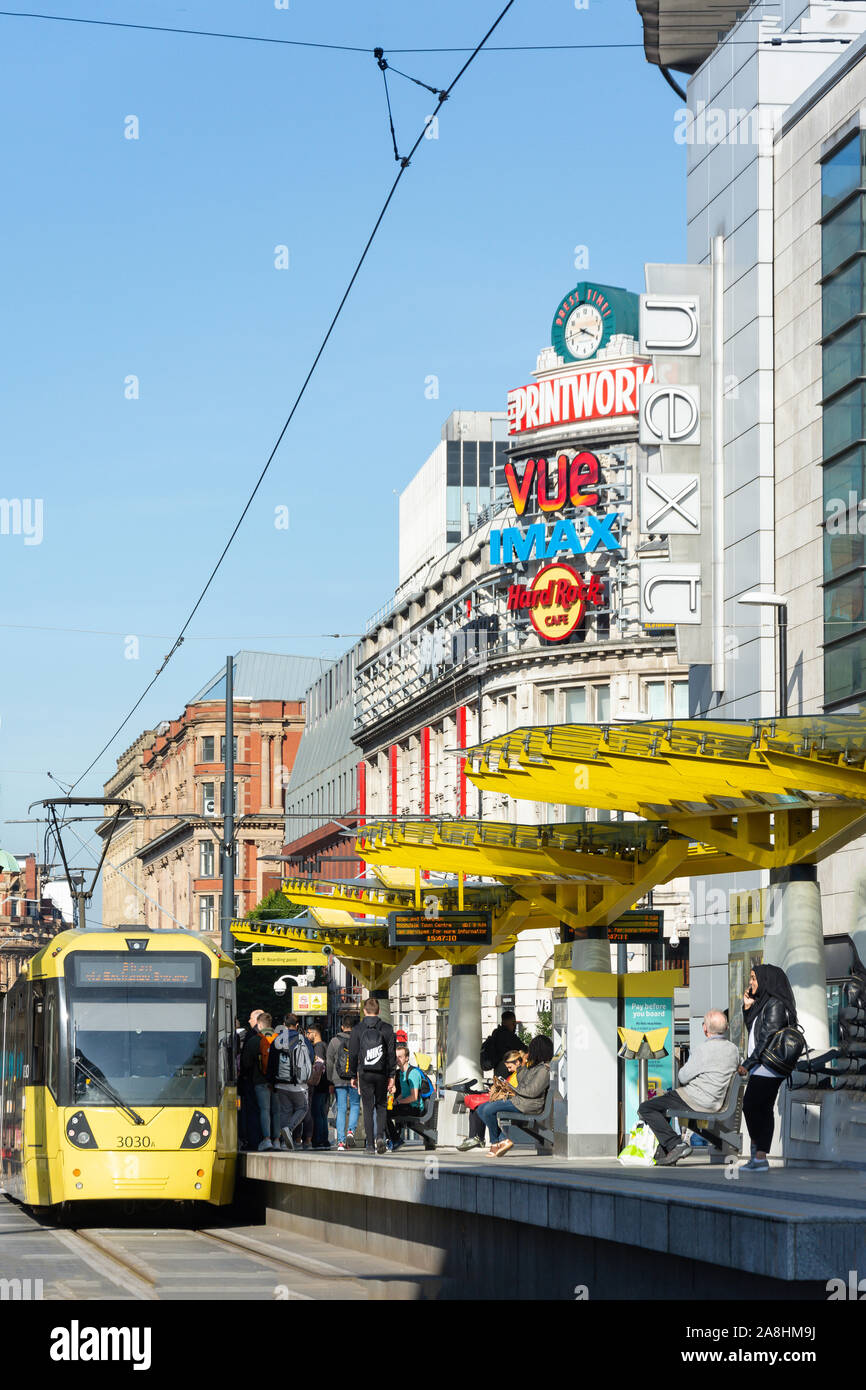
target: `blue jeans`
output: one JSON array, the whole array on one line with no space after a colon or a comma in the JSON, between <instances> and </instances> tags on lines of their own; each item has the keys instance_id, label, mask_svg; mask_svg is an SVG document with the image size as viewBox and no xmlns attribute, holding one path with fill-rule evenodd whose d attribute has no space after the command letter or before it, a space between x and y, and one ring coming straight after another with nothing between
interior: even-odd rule
<instances>
[{"instance_id":1,"label":"blue jeans","mask_svg":"<svg viewBox=\"0 0 866 1390\"><path fill-rule=\"evenodd\" d=\"M477 1113L482 1122L487 1128L491 1145L503 1140L504 1136L498 1124L498 1115L504 1113L521 1113L516 1105L510 1100L502 1101L489 1101L477 1107Z\"/></svg>"},{"instance_id":2,"label":"blue jeans","mask_svg":"<svg viewBox=\"0 0 866 1390\"><path fill-rule=\"evenodd\" d=\"M270 1085L255 1085L255 1093L258 1106L260 1123L263 1139L267 1138L273 1140L278 1139L280 1130L279 1107L278 1097Z\"/></svg>"},{"instance_id":3,"label":"blue jeans","mask_svg":"<svg viewBox=\"0 0 866 1390\"><path fill-rule=\"evenodd\" d=\"M338 1143L345 1143L347 1130L347 1104L348 1106L348 1129L354 1131L358 1122L360 1107L360 1095L358 1090L348 1084L335 1086L336 1112L336 1135Z\"/></svg>"}]
</instances>

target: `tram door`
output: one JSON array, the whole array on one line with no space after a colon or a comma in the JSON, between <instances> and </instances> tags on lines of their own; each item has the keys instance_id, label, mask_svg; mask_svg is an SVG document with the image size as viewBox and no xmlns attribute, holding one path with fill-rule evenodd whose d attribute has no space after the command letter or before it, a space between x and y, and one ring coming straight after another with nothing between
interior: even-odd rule
<instances>
[{"instance_id":1,"label":"tram door","mask_svg":"<svg viewBox=\"0 0 866 1390\"><path fill-rule=\"evenodd\" d=\"M34 983L30 992L30 1003L28 1023L28 1059L29 1075L25 1070L25 1084L32 1088L30 1094L34 1100L25 1107L24 1124L24 1154L32 1166L30 1170L36 1186L28 1194L28 1199L37 1203L49 1202L50 1198L49 1160L46 1124L46 1019L44 986L40 983Z\"/></svg>"}]
</instances>

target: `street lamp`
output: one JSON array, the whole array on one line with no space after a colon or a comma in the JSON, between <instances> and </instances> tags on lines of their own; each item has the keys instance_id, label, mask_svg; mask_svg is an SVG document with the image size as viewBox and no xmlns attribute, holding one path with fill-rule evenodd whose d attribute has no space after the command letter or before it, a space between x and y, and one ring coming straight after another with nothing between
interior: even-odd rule
<instances>
[{"instance_id":1,"label":"street lamp","mask_svg":"<svg viewBox=\"0 0 866 1390\"><path fill-rule=\"evenodd\" d=\"M775 608L777 620L779 661L779 686L778 711L780 719L787 717L788 709L787 686L788 682L787 671L787 600L776 593L763 593L757 589L750 591L739 598L738 602L745 605Z\"/></svg>"}]
</instances>

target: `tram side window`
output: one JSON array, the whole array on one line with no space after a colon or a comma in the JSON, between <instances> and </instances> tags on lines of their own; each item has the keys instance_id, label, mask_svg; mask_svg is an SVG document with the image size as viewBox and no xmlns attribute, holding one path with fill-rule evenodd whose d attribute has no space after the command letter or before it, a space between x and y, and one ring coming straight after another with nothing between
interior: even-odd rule
<instances>
[{"instance_id":1,"label":"tram side window","mask_svg":"<svg viewBox=\"0 0 866 1390\"><path fill-rule=\"evenodd\" d=\"M41 987L34 987L31 1003L31 1058L29 1078L29 1085L44 1085L44 1000Z\"/></svg>"},{"instance_id":2,"label":"tram side window","mask_svg":"<svg viewBox=\"0 0 866 1390\"><path fill-rule=\"evenodd\" d=\"M51 982L46 988L44 1011L45 1079L48 1087L55 1099L59 1099L59 1005L56 982Z\"/></svg>"},{"instance_id":3,"label":"tram side window","mask_svg":"<svg viewBox=\"0 0 866 1390\"><path fill-rule=\"evenodd\" d=\"M234 1042L235 1036L231 985L226 982L219 982L218 1034L219 1066L219 1081L220 1091L235 1082L234 1058Z\"/></svg>"}]
</instances>

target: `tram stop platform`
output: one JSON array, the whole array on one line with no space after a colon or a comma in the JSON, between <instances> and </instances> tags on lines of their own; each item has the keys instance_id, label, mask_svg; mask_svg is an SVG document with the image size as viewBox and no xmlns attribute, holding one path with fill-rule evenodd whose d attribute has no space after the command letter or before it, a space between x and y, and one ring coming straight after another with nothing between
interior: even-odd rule
<instances>
[{"instance_id":1,"label":"tram stop platform","mask_svg":"<svg viewBox=\"0 0 866 1390\"><path fill-rule=\"evenodd\" d=\"M239 1161L243 1198L259 1207L267 1223L303 1236L405 1262L437 1277L438 1298L512 1298L516 1292L537 1299L828 1299L828 1280L866 1277L866 1169L775 1166L766 1174L749 1174L696 1155L669 1169L624 1167L615 1161L525 1156L516 1148L500 1160L476 1150L405 1148L379 1158L352 1151L244 1154Z\"/></svg>"}]
</instances>

